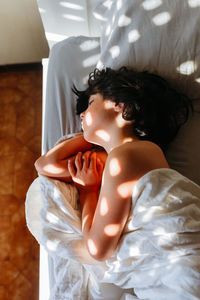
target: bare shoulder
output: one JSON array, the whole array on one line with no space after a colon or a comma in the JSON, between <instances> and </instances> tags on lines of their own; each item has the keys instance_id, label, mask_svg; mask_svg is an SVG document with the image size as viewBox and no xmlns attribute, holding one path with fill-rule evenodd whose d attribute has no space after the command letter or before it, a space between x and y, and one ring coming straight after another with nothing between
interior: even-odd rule
<instances>
[{"instance_id":1,"label":"bare shoulder","mask_svg":"<svg viewBox=\"0 0 200 300\"><path fill-rule=\"evenodd\" d=\"M167 162L163 152L159 146L154 143L147 141L138 141L136 142L129 142L122 145L114 149L111 152L108 157L108 164L110 165L110 169L115 168L114 166L118 165L118 169L121 169L121 176L123 173L126 178L127 176L127 181L130 177L134 178L134 177L139 179L141 177L151 170L161 168L168 168L169 166Z\"/></svg>"}]
</instances>

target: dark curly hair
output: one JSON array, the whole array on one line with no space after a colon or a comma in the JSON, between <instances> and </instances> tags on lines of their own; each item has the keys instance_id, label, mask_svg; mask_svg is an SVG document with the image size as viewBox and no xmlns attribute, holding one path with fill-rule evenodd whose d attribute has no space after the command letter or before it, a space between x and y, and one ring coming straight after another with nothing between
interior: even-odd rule
<instances>
[{"instance_id":1,"label":"dark curly hair","mask_svg":"<svg viewBox=\"0 0 200 300\"><path fill-rule=\"evenodd\" d=\"M110 68L106 68L102 70L96 69L89 74L88 87L85 91L78 91L74 85L72 89L77 96L76 113L79 114L87 109L88 105L88 99L92 94L101 93L104 99L109 99L117 104L121 102L125 104L124 105L122 116L125 120L133 120L133 134L141 140L149 140L159 145L164 150L176 135L181 125L182 125L187 121L190 111L193 111L192 101L187 96L180 93L170 86L168 82L160 76L144 71L140 72L126 67L122 67L118 70L114 70Z\"/></svg>"}]
</instances>

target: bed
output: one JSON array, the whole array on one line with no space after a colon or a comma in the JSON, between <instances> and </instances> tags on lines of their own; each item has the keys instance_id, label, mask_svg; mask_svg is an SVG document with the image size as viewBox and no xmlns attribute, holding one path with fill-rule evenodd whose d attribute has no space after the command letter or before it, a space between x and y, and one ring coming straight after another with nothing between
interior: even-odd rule
<instances>
[{"instance_id":1,"label":"bed","mask_svg":"<svg viewBox=\"0 0 200 300\"><path fill-rule=\"evenodd\" d=\"M116 69L124 65L133 67L139 70L148 70L162 76L171 82L173 86L182 91L193 99L194 113L190 117L188 122L182 127L177 136L167 149L166 156L170 166L195 184L190 188L194 190L200 183L200 141L199 137L200 119L200 106L199 102L200 94L200 36L198 31L200 27L200 2L196 0L185 0L169 1L154 0L138 1L120 0L116 1L99 1L94 8L94 12L101 21L101 37L93 37L80 36L69 38L53 46L50 54L47 81L46 97L44 109L43 132L43 153L49 150L61 139L69 138L71 134L81 132L80 118L75 115L75 98L71 90L73 83L81 90L86 86L88 75L96 66L100 68L107 66ZM63 260L66 253L67 244L58 244L58 249L63 255L59 262L50 258L52 269L56 275L51 282L52 286L51 299L139 299L200 299L199 289L200 279L197 274L193 296L181 295L177 290L175 295L167 290L162 289L155 294L149 290L143 293L137 290L137 296L130 290L128 285L121 289L120 284L113 286L108 280L100 289L91 287L97 283L91 279L91 274L96 272L101 275L101 266L96 267L95 271L91 267L81 268L74 259L73 253L66 254L73 259L73 264ZM37 183L27 192L27 199L34 199L27 201L26 211L28 227L39 243L43 244L41 224L37 217L40 213L42 200L34 201L39 192ZM46 178L41 177L42 187L49 186L48 192L52 194L55 189L64 195L62 183L48 182ZM69 187L69 191L73 196L74 202L70 204L73 209L72 213L77 222L75 226L77 235L81 235L76 204L77 193ZM50 243L57 238L50 236L47 250L51 256L55 245ZM72 274L76 274L71 290L71 294L67 293L66 286L72 284L68 279ZM199 192L195 190L196 208L198 212L200 199ZM120 274L121 267L118 263L115 267L115 274ZM62 273L61 263L65 265L68 272ZM165 280L173 285L174 276ZM58 289L58 283L56 277L62 279L62 284ZM197 243L200 243L198 229L195 238ZM87 294L86 289L91 289L94 293ZM185 180L182 185L192 184ZM175 176L174 174L167 174L169 178ZM51 230L47 229L48 234L52 234ZM122 279L115 278L117 283ZM50 221L46 220L46 224Z\"/></svg>"}]
</instances>

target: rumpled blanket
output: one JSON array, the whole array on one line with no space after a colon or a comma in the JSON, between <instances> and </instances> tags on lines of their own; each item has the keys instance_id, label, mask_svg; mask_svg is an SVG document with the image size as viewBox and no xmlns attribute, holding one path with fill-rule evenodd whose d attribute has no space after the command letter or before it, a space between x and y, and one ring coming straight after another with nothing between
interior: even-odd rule
<instances>
[{"instance_id":1,"label":"rumpled blanket","mask_svg":"<svg viewBox=\"0 0 200 300\"><path fill-rule=\"evenodd\" d=\"M28 189L26 200L26 214L27 226L38 242L43 245L54 260L56 282L51 292L50 300L84 300L88 299L97 300L122 300L135 299L158 300L193 300L200 299L200 187L176 171L169 169L157 169L147 173L139 180L134 188L132 196L132 204L129 217L120 239L117 249L110 259L103 262L95 261L89 254L85 246L81 230L81 216L78 201L78 193L76 188L73 184L69 184L39 175Z\"/></svg>"}]
</instances>

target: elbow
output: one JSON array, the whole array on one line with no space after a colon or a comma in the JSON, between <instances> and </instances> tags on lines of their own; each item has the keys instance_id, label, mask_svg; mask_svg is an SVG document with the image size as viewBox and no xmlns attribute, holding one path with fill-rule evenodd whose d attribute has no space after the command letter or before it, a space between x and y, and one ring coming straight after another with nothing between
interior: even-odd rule
<instances>
[{"instance_id":1,"label":"elbow","mask_svg":"<svg viewBox=\"0 0 200 300\"><path fill-rule=\"evenodd\" d=\"M88 239L87 242L87 248L89 253L91 257L98 261L105 261L109 259L112 255L114 253L113 249L111 252L111 249L105 249L105 246L103 249L101 246L97 247L91 239Z\"/></svg>"}]
</instances>

